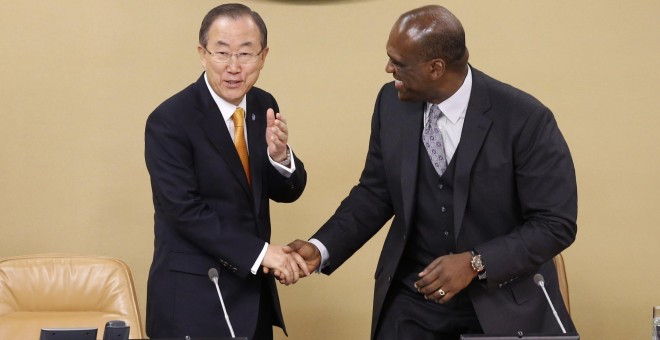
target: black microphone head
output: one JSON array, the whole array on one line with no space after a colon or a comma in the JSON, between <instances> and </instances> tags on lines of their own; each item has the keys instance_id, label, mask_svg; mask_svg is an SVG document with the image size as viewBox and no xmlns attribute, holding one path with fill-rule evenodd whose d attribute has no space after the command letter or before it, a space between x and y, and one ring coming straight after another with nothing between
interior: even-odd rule
<instances>
[{"instance_id":1,"label":"black microphone head","mask_svg":"<svg viewBox=\"0 0 660 340\"><path fill-rule=\"evenodd\" d=\"M208 272L208 277L209 275L210 280L215 282L219 277L219 274L216 268L210 268Z\"/></svg>"},{"instance_id":2,"label":"black microphone head","mask_svg":"<svg viewBox=\"0 0 660 340\"><path fill-rule=\"evenodd\" d=\"M544 284L544 277L540 274L536 273L538 274L535 274L533 279L534 279L535 284L539 286L543 286Z\"/></svg>"}]
</instances>

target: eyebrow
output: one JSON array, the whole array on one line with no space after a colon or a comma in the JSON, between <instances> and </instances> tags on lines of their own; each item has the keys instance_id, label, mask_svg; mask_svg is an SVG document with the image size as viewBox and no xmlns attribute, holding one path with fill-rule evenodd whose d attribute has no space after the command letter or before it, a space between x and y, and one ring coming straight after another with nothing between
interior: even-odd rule
<instances>
[{"instance_id":1,"label":"eyebrow","mask_svg":"<svg viewBox=\"0 0 660 340\"><path fill-rule=\"evenodd\" d=\"M218 45L222 47L227 47L231 46L227 43L221 40L216 42L216 45ZM246 42L245 42L240 45L239 48L242 47L250 47L254 45L254 43L250 41Z\"/></svg>"},{"instance_id":2,"label":"eyebrow","mask_svg":"<svg viewBox=\"0 0 660 340\"><path fill-rule=\"evenodd\" d=\"M402 61L392 56L388 53L387 54L387 55L391 63L398 65L404 65Z\"/></svg>"}]
</instances>

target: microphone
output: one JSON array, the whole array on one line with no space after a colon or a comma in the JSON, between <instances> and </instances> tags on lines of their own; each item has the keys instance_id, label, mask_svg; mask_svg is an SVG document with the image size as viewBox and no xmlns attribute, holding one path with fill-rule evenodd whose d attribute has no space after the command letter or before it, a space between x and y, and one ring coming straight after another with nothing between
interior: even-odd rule
<instances>
[{"instance_id":1,"label":"microphone","mask_svg":"<svg viewBox=\"0 0 660 340\"><path fill-rule=\"evenodd\" d=\"M128 340L129 338L130 326L127 325L125 321L119 320L112 320L107 322L105 326L103 340Z\"/></svg>"},{"instance_id":2,"label":"microphone","mask_svg":"<svg viewBox=\"0 0 660 340\"><path fill-rule=\"evenodd\" d=\"M565 335L566 331L557 313L551 300L550 299L548 294L544 286L545 282L544 283L544 278L540 273L539 275L538 273L534 275L533 279L536 285L538 285L543 291L545 295L546 299L549 304L556 319L561 329Z\"/></svg>"},{"instance_id":3,"label":"microphone","mask_svg":"<svg viewBox=\"0 0 660 340\"><path fill-rule=\"evenodd\" d=\"M210 268L208 272L209 279L213 282L216 288L219 298L223 311L226 322L231 334L231 338L235 338L235 335L227 313L221 293L218 282L219 278L219 274L216 268Z\"/></svg>"}]
</instances>

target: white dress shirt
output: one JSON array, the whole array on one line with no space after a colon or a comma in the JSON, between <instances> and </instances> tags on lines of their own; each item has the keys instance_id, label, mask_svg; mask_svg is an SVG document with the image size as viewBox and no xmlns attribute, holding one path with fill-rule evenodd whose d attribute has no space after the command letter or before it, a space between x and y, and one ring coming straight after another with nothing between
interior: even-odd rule
<instances>
[{"instance_id":1,"label":"white dress shirt","mask_svg":"<svg viewBox=\"0 0 660 340\"><path fill-rule=\"evenodd\" d=\"M246 114L245 119L249 116L246 104L246 96L244 96L238 106L230 103L218 96L209 84L206 73L204 73L205 81L208 89L219 109L223 117L232 140L235 140L235 128L232 116L237 107L241 107ZM291 148L287 145L288 158L291 160L290 167L286 167L276 162L268 155L270 163L277 169L279 173L288 178L289 178L296 169L295 162L291 154L292 152ZM256 274L265 256L269 243L265 242L264 246L251 269L252 274ZM248 137L246 124L244 124L244 134L249 153Z\"/></svg>"}]
</instances>

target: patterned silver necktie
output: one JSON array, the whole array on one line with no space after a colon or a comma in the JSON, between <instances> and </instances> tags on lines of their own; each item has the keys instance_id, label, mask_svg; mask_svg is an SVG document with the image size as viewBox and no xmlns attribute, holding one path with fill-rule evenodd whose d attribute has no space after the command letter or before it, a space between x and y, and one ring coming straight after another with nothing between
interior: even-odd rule
<instances>
[{"instance_id":1,"label":"patterned silver necktie","mask_svg":"<svg viewBox=\"0 0 660 340\"><path fill-rule=\"evenodd\" d=\"M442 135L437 123L442 114L442 112L437 105L433 105L430 110L427 120L425 124L422 136L422 140L434 167L439 176L442 176L447 167L447 163Z\"/></svg>"}]
</instances>

